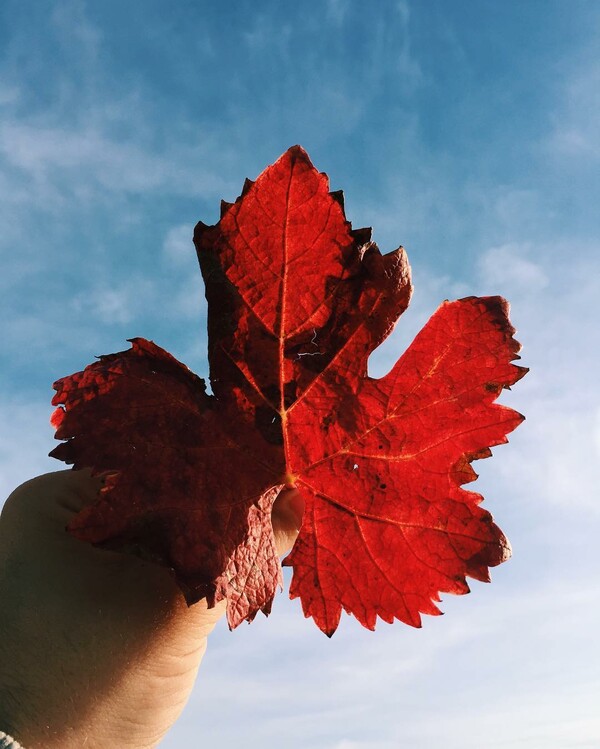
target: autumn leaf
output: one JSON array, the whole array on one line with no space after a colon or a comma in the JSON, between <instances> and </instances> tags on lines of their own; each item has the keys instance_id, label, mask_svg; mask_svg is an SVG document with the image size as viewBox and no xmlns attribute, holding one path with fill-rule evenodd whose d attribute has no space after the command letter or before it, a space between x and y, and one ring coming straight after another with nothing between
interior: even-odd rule
<instances>
[{"instance_id":1,"label":"autumn leaf","mask_svg":"<svg viewBox=\"0 0 600 749\"><path fill-rule=\"evenodd\" d=\"M209 357L212 394L207 394L204 382L160 347L144 339L133 339L130 350L107 356L55 384L53 424L62 443L50 454L76 467L111 473L96 503L77 514L68 528L76 537L103 547L130 551L159 561L172 569L190 604L206 596L210 605L225 598L230 627L269 610L282 577L271 525L272 505L283 489L295 486L305 503L301 531L284 564L294 567L290 595L300 597L304 611L329 636L337 629L342 608L372 629L378 617L420 626L420 613L436 614L440 592L467 593L466 577L489 581L488 568L507 559L510 545L481 505L482 497L461 487L476 478L470 461L490 455L489 447L501 444L524 417L493 401L527 371L511 362L519 358L506 303L501 297L468 298L442 304L387 376L375 380L367 375L368 356L385 338L409 303L412 288L408 262L403 248L382 256L366 229L353 230L345 218L341 193L330 193L327 176L316 171L305 152L296 145L251 183L234 204L223 203L220 222L216 226L197 225L194 236L208 300Z\"/></svg>"}]
</instances>

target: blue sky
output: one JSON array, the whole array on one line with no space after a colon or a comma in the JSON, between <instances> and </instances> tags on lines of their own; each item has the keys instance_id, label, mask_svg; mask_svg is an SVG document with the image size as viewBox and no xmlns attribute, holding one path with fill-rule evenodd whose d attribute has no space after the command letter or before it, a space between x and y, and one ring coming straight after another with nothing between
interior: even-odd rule
<instances>
[{"instance_id":1,"label":"blue sky","mask_svg":"<svg viewBox=\"0 0 600 749\"><path fill-rule=\"evenodd\" d=\"M299 603L279 596L272 615L230 634L224 626L214 634L192 698L180 722L162 743L165 749L202 745L328 749L510 749L596 749L600 744L600 660L597 655L600 504L599 300L600 296L600 129L599 4L588 0L410 2L323 0L295 4L262 0L250 2L4 0L0 8L0 304L2 311L0 358L0 483L3 496L32 474L61 467L46 457L53 444L49 404L52 380L86 366L94 355L124 349L126 337L151 337L200 374L207 375L204 294L190 238L195 221L216 222L220 199L234 200L246 176L254 178L289 146L300 142L345 197L347 214L355 226L370 225L383 251L404 244L410 256L415 286L413 303L389 341L371 358L371 373L385 373L442 299L499 292L509 299L530 374L502 401L527 415L527 420L491 460L480 462L477 489L513 543L514 559L495 571L492 585L473 583L471 596L443 600L444 617L426 618L423 630L380 624L374 635L347 618L330 642L301 614Z\"/></svg>"}]
</instances>

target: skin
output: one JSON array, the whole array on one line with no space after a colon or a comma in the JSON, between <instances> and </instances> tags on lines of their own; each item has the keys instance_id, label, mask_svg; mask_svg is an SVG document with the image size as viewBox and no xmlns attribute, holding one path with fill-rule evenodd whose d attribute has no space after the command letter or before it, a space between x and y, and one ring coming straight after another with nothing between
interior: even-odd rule
<instances>
[{"instance_id":1,"label":"skin","mask_svg":"<svg viewBox=\"0 0 600 749\"><path fill-rule=\"evenodd\" d=\"M102 482L85 471L60 471L35 478L19 487L8 499L0 517L0 707L0 728L13 736L28 749L98 749L111 745L126 749L150 749L156 746L178 717L188 700L210 633L225 610L224 601L209 610L204 600L189 608L167 569L129 555L97 549L70 536L64 529L72 516L95 498ZM280 554L292 548L302 515L296 491L283 491L273 508L272 522Z\"/></svg>"}]
</instances>

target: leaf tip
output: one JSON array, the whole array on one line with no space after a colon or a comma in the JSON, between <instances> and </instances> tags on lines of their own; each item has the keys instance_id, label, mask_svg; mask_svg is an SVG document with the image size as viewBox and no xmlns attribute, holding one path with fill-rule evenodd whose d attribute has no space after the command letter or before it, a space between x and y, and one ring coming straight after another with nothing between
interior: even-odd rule
<instances>
[{"instance_id":1,"label":"leaf tip","mask_svg":"<svg viewBox=\"0 0 600 749\"><path fill-rule=\"evenodd\" d=\"M289 147L284 156L287 155L294 160L301 159L310 163L310 159L305 149L299 144L296 144Z\"/></svg>"},{"instance_id":2,"label":"leaf tip","mask_svg":"<svg viewBox=\"0 0 600 749\"><path fill-rule=\"evenodd\" d=\"M329 193L332 199L339 205L343 213L345 208L344 203L344 194L342 190L337 190Z\"/></svg>"},{"instance_id":3,"label":"leaf tip","mask_svg":"<svg viewBox=\"0 0 600 749\"><path fill-rule=\"evenodd\" d=\"M50 423L57 431L64 420L66 415L66 411L63 405L59 405L53 412L50 418ZM61 439L58 436L57 439Z\"/></svg>"},{"instance_id":4,"label":"leaf tip","mask_svg":"<svg viewBox=\"0 0 600 749\"><path fill-rule=\"evenodd\" d=\"M254 181L248 178L245 178L244 183L242 188L241 197L244 197L250 190L254 184ZM227 203L228 207L232 205ZM222 201L222 206L224 202L225 201Z\"/></svg>"},{"instance_id":5,"label":"leaf tip","mask_svg":"<svg viewBox=\"0 0 600 749\"><path fill-rule=\"evenodd\" d=\"M364 245L371 241L372 231L372 227L364 227L356 229L351 229L350 233L357 245Z\"/></svg>"},{"instance_id":6,"label":"leaf tip","mask_svg":"<svg viewBox=\"0 0 600 749\"><path fill-rule=\"evenodd\" d=\"M230 208L233 206L233 203L223 200L221 200L220 207L220 218L222 219ZM200 232L206 225L203 224L201 230L200 228ZM199 222L200 224L203 222ZM198 224L197 227L198 229Z\"/></svg>"}]
</instances>

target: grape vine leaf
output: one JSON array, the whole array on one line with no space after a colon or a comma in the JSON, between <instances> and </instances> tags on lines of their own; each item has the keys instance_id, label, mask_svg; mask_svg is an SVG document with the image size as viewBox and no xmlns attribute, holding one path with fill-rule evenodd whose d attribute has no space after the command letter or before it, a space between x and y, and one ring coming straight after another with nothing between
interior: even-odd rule
<instances>
[{"instance_id":1,"label":"grape vine leaf","mask_svg":"<svg viewBox=\"0 0 600 749\"><path fill-rule=\"evenodd\" d=\"M306 505L300 533L284 564L294 567L290 595L301 599L304 612L329 636L337 629L342 608L372 630L378 618L420 626L422 613L438 614L439 593L468 593L466 577L489 581L488 568L508 559L511 546L480 503L483 497L461 487L476 478L470 462L487 456L524 417L494 402L502 390L517 382L528 370L511 363L519 358L506 303L501 297L467 298L442 304L388 374L379 380L367 376L368 355L385 339L408 304L412 290L409 265L403 248L382 256L367 229L353 230L345 218L342 193L330 193L327 175L317 172L302 147L294 146L245 188L234 204L222 203L221 219L215 226L197 225L194 238L208 299L209 359L212 394L207 394L204 381L151 341L134 337L130 350L102 357L82 371L56 381L52 422L61 443L50 454L66 463L110 474L96 502L79 513L67 528L75 536L96 545L152 557L172 569L190 605L206 596L210 605L226 598L229 627L268 612L282 576L271 527L271 507L281 491L294 485Z\"/></svg>"}]
</instances>

